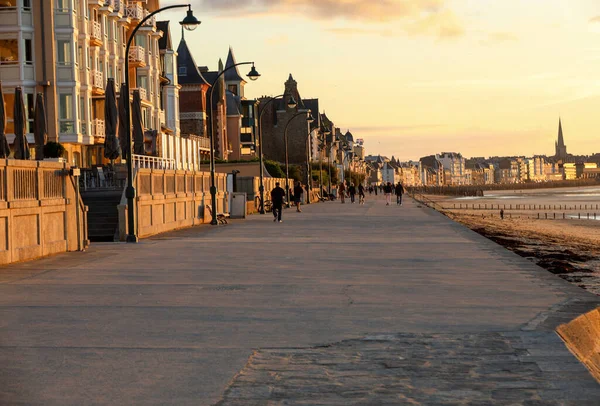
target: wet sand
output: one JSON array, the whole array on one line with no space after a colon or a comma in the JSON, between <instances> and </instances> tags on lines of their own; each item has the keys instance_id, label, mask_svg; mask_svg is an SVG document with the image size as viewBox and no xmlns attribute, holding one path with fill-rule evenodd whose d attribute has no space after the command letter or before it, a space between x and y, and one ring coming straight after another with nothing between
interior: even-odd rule
<instances>
[{"instance_id":1,"label":"wet sand","mask_svg":"<svg viewBox=\"0 0 600 406\"><path fill-rule=\"evenodd\" d=\"M600 188L568 189L546 189L519 193L518 191L492 192L481 198L459 198L435 196L426 196L443 208L442 212L454 220L493 240L520 255L526 257L546 269L575 284L600 296L600 212L596 212L598 220L592 220L596 205L600 202ZM508 206L504 212L505 218L501 219L497 205L503 208L506 201ZM533 207L546 206L545 210L528 208ZM509 205L508 201L512 202L513 209L508 209ZM485 207L489 209L479 209L480 204ZM576 219L581 212L582 220ZM590 212L590 220L586 219ZM496 209L491 209L492 203ZM550 219L545 219L546 214ZM582 209L587 205L588 209Z\"/></svg>"}]
</instances>

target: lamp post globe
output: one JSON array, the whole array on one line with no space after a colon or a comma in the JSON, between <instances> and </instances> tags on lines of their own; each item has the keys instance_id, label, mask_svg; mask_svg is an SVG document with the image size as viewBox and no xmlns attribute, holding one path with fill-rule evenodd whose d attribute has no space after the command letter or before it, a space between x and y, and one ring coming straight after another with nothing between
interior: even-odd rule
<instances>
[{"instance_id":1,"label":"lamp post globe","mask_svg":"<svg viewBox=\"0 0 600 406\"><path fill-rule=\"evenodd\" d=\"M192 31L196 29L201 23L193 14L193 12L190 5L186 16L180 23L184 29L188 31Z\"/></svg>"},{"instance_id":2,"label":"lamp post globe","mask_svg":"<svg viewBox=\"0 0 600 406\"><path fill-rule=\"evenodd\" d=\"M297 104L296 100L292 97L294 96L290 96L290 100L289 98L287 105L290 109L292 109L296 108Z\"/></svg>"},{"instance_id":3,"label":"lamp post globe","mask_svg":"<svg viewBox=\"0 0 600 406\"><path fill-rule=\"evenodd\" d=\"M250 80L255 81L261 76L257 71L255 68L254 63L249 73L247 75Z\"/></svg>"}]
</instances>

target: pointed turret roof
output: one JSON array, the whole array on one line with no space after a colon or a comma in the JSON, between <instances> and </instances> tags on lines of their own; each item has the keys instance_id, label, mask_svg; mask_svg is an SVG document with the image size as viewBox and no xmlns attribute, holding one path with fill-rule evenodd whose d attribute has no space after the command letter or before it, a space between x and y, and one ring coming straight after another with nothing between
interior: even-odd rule
<instances>
[{"instance_id":1,"label":"pointed turret roof","mask_svg":"<svg viewBox=\"0 0 600 406\"><path fill-rule=\"evenodd\" d=\"M158 40L159 48L161 50L172 50L172 45L170 32L169 25L170 21L157 21L156 24L158 30L163 32L163 36Z\"/></svg>"},{"instance_id":2,"label":"pointed turret roof","mask_svg":"<svg viewBox=\"0 0 600 406\"><path fill-rule=\"evenodd\" d=\"M241 76L239 72L237 66L225 72L224 77L227 82L231 81L238 82L242 82L247 83ZM233 66L237 63L231 46L229 50L225 66L225 70Z\"/></svg>"},{"instance_id":3,"label":"pointed turret roof","mask_svg":"<svg viewBox=\"0 0 600 406\"><path fill-rule=\"evenodd\" d=\"M177 50L177 65L179 70L178 73L178 83L184 85L188 84L193 85L199 85L203 84L210 85L199 71L192 55L183 36L182 37Z\"/></svg>"},{"instance_id":4,"label":"pointed turret roof","mask_svg":"<svg viewBox=\"0 0 600 406\"><path fill-rule=\"evenodd\" d=\"M561 119L559 116L559 124L558 137L558 141L557 143L558 147L564 147L564 141L562 127Z\"/></svg>"},{"instance_id":5,"label":"pointed turret roof","mask_svg":"<svg viewBox=\"0 0 600 406\"><path fill-rule=\"evenodd\" d=\"M352 133L348 130L345 135L347 141L352 142L354 142L354 139Z\"/></svg>"}]
</instances>

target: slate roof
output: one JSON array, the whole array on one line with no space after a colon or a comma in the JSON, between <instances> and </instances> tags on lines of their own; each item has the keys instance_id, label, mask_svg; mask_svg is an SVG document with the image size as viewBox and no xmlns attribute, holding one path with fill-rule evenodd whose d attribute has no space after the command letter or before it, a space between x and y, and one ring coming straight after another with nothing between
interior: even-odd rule
<instances>
[{"instance_id":1,"label":"slate roof","mask_svg":"<svg viewBox=\"0 0 600 406\"><path fill-rule=\"evenodd\" d=\"M310 125L311 130L315 129L320 128L321 123L319 111L319 99L317 98L315 99L304 99L303 102L306 109L310 109L311 111L312 116L314 120Z\"/></svg>"},{"instance_id":2,"label":"slate roof","mask_svg":"<svg viewBox=\"0 0 600 406\"><path fill-rule=\"evenodd\" d=\"M353 136L349 130L348 130L345 135L346 140L349 142L354 142L354 140Z\"/></svg>"},{"instance_id":3,"label":"slate roof","mask_svg":"<svg viewBox=\"0 0 600 406\"><path fill-rule=\"evenodd\" d=\"M246 81L241 77L237 66L225 72L224 75L225 81L238 81L246 83ZM236 60L231 47L230 46L225 66L225 70L232 66L236 64Z\"/></svg>"},{"instance_id":4,"label":"slate roof","mask_svg":"<svg viewBox=\"0 0 600 406\"><path fill-rule=\"evenodd\" d=\"M163 32L163 36L158 40L159 50L172 50L172 45L169 27L169 21L156 21L157 30L158 30Z\"/></svg>"},{"instance_id":5,"label":"slate roof","mask_svg":"<svg viewBox=\"0 0 600 406\"><path fill-rule=\"evenodd\" d=\"M205 84L210 85L198 69L184 38L182 37L177 50L178 82L183 85L189 84L190 85L198 85ZM185 66L186 73L182 76L180 69Z\"/></svg>"}]
</instances>

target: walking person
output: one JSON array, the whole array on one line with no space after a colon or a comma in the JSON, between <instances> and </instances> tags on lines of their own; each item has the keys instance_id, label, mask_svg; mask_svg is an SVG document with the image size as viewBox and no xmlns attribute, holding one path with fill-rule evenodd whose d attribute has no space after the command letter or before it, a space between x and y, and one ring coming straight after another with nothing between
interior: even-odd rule
<instances>
[{"instance_id":1,"label":"walking person","mask_svg":"<svg viewBox=\"0 0 600 406\"><path fill-rule=\"evenodd\" d=\"M274 216L274 222L282 222L282 215L283 205L285 197L285 190L280 187L280 183L276 181L276 186L271 192L272 211Z\"/></svg>"},{"instance_id":2,"label":"walking person","mask_svg":"<svg viewBox=\"0 0 600 406\"><path fill-rule=\"evenodd\" d=\"M342 205L343 204L345 203L345 194L346 190L344 182L341 182L338 188L338 193L340 197Z\"/></svg>"},{"instance_id":3,"label":"walking person","mask_svg":"<svg viewBox=\"0 0 600 406\"><path fill-rule=\"evenodd\" d=\"M390 182L386 182L388 183L383 186L383 191L385 195L386 201L386 206L388 206L391 204L391 200L392 190L393 188Z\"/></svg>"},{"instance_id":4,"label":"walking person","mask_svg":"<svg viewBox=\"0 0 600 406\"><path fill-rule=\"evenodd\" d=\"M377 184L373 189L374 189L375 196L379 195L378 194L377 190L378 188Z\"/></svg>"},{"instance_id":5,"label":"walking person","mask_svg":"<svg viewBox=\"0 0 600 406\"><path fill-rule=\"evenodd\" d=\"M400 183L402 182L398 182L395 188L395 194L397 199L397 203L398 205L402 205L402 197L404 193L404 189L402 184Z\"/></svg>"},{"instance_id":6,"label":"walking person","mask_svg":"<svg viewBox=\"0 0 600 406\"><path fill-rule=\"evenodd\" d=\"M354 204L355 202L356 188L354 184L355 183L351 183L349 188L348 191L348 192L350 196L351 204Z\"/></svg>"},{"instance_id":7,"label":"walking person","mask_svg":"<svg viewBox=\"0 0 600 406\"><path fill-rule=\"evenodd\" d=\"M293 192L294 198L294 202L297 209L297 212L301 212L300 208L300 204L301 204L304 191L299 181L298 180L295 184Z\"/></svg>"},{"instance_id":8,"label":"walking person","mask_svg":"<svg viewBox=\"0 0 600 406\"><path fill-rule=\"evenodd\" d=\"M363 185L361 184L360 183L358 187L359 199L359 205L362 204L364 205L365 199L365 189Z\"/></svg>"}]
</instances>

